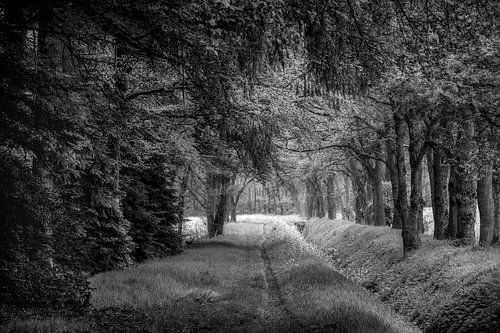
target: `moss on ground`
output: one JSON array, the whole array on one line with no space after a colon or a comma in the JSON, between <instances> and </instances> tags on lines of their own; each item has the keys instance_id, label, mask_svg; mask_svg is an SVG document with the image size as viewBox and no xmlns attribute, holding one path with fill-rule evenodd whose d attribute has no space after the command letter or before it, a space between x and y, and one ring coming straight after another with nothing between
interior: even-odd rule
<instances>
[{"instance_id":1,"label":"moss on ground","mask_svg":"<svg viewBox=\"0 0 500 333\"><path fill-rule=\"evenodd\" d=\"M456 247L451 242L434 240L428 236L423 236L422 247L404 259L400 231L384 227L377 227L353 224L346 221L321 219L312 221L306 226L305 235L307 239L328 251L334 258L337 266L349 276L373 292L394 310L410 319L427 332L500 332L500 250L496 248L483 249L471 247Z\"/></svg>"}]
</instances>

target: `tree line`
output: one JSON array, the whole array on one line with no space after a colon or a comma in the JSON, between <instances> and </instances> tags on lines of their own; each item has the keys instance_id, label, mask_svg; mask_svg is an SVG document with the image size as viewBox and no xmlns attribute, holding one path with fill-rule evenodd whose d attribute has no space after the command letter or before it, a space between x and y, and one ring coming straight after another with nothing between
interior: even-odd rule
<instances>
[{"instance_id":1,"label":"tree line","mask_svg":"<svg viewBox=\"0 0 500 333\"><path fill-rule=\"evenodd\" d=\"M210 237L222 234L225 221L245 195L238 187L240 181L251 189L252 178L266 184L266 211L280 195L289 196L292 205L304 185L307 200L306 215L320 214L326 207L318 198L319 183L324 179L330 195L339 179L355 200L354 215L343 198L336 201L347 218L353 215L361 221L369 198L373 198L374 224L384 225L384 179L390 179L394 210L393 227L401 227L406 251L419 247L419 221L422 209L422 161L426 157L431 171L437 238L447 235L467 244L472 242L475 199L477 195L482 220L498 213L498 70L498 8L493 1L468 2L436 0L423 3L399 0L355 1L194 0L190 1L4 0L0 5L0 153L1 293L2 305L83 308L89 301L88 275L158 256L178 253L181 249L182 222L187 201L194 200L207 216ZM483 222L482 244L493 242L492 223Z\"/></svg>"}]
</instances>

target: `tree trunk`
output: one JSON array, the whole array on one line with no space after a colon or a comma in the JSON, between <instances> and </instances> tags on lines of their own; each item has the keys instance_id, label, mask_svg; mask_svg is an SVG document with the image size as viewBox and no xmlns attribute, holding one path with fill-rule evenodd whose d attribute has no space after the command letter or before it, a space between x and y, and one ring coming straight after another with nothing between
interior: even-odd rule
<instances>
[{"instance_id":1,"label":"tree trunk","mask_svg":"<svg viewBox=\"0 0 500 333\"><path fill-rule=\"evenodd\" d=\"M257 210L257 199L256 186L256 182L254 179L253 184L253 192L254 196L253 205L253 214L256 214Z\"/></svg>"},{"instance_id":2,"label":"tree trunk","mask_svg":"<svg viewBox=\"0 0 500 333\"><path fill-rule=\"evenodd\" d=\"M336 217L335 196L335 187L334 187L336 175L332 174L327 177L327 206L328 218L331 219L335 219Z\"/></svg>"},{"instance_id":3,"label":"tree trunk","mask_svg":"<svg viewBox=\"0 0 500 333\"><path fill-rule=\"evenodd\" d=\"M402 229L402 223L400 214L399 210L398 193L398 178L396 158L394 143L389 139L386 140L387 150L387 165L391 181L392 197L393 205L392 228L397 229Z\"/></svg>"},{"instance_id":4,"label":"tree trunk","mask_svg":"<svg viewBox=\"0 0 500 333\"><path fill-rule=\"evenodd\" d=\"M480 216L480 230L479 245L490 245L493 237L494 215L493 188L492 176L493 172L493 163L490 162L484 175L478 180L477 187L477 198Z\"/></svg>"},{"instance_id":5,"label":"tree trunk","mask_svg":"<svg viewBox=\"0 0 500 333\"><path fill-rule=\"evenodd\" d=\"M351 200L352 202L351 196L350 183L350 179L349 177L345 175L344 177L345 185L345 200L344 211L343 209L346 221L347 220L351 220L352 218L352 213ZM365 201L366 199L366 194L365 196Z\"/></svg>"},{"instance_id":6,"label":"tree trunk","mask_svg":"<svg viewBox=\"0 0 500 333\"><path fill-rule=\"evenodd\" d=\"M493 182L493 188L494 210L494 222L492 240L492 244L497 244L500 240L500 179L499 174L500 170L497 169L497 171L494 175L495 178Z\"/></svg>"},{"instance_id":7,"label":"tree trunk","mask_svg":"<svg viewBox=\"0 0 500 333\"><path fill-rule=\"evenodd\" d=\"M431 190L431 202L433 210L433 216L435 211L434 206L434 196L435 192L434 185L434 172L433 168L434 164L434 148L430 147L427 150L426 154L427 166L428 173L430 186Z\"/></svg>"},{"instance_id":8,"label":"tree trunk","mask_svg":"<svg viewBox=\"0 0 500 333\"><path fill-rule=\"evenodd\" d=\"M307 179L306 182L306 204L305 213L307 218L309 218L313 217L313 203L314 205L313 191L311 187L311 184L309 179Z\"/></svg>"},{"instance_id":9,"label":"tree trunk","mask_svg":"<svg viewBox=\"0 0 500 333\"><path fill-rule=\"evenodd\" d=\"M362 224L366 223L365 213L367 206L367 200L365 188L362 183L359 179L353 181L353 187L355 198L355 203L354 207L355 213L355 223Z\"/></svg>"},{"instance_id":10,"label":"tree trunk","mask_svg":"<svg viewBox=\"0 0 500 333\"><path fill-rule=\"evenodd\" d=\"M316 207L316 216L322 219L325 215L325 208L323 194L321 187L321 183L316 179L315 180L314 185L315 187Z\"/></svg>"},{"instance_id":11,"label":"tree trunk","mask_svg":"<svg viewBox=\"0 0 500 333\"><path fill-rule=\"evenodd\" d=\"M423 225L421 227L419 218L422 214L422 181L421 177L422 169L422 164L412 166L411 171L411 182L410 203L408 229L410 234L417 233L413 237L411 250L418 248L420 245L420 239L418 234L422 232Z\"/></svg>"},{"instance_id":12,"label":"tree trunk","mask_svg":"<svg viewBox=\"0 0 500 333\"><path fill-rule=\"evenodd\" d=\"M209 173L207 180L207 205L206 203L207 211L207 219L208 237L214 237L223 234L224 223L227 218L227 209L229 194L230 177L220 173Z\"/></svg>"},{"instance_id":13,"label":"tree trunk","mask_svg":"<svg viewBox=\"0 0 500 333\"><path fill-rule=\"evenodd\" d=\"M419 186L419 204L417 208L417 222L418 230L422 235L425 231L425 229L423 221L423 208L424 204L423 195L423 188L422 190L423 178L422 161L421 161L419 170L417 174L417 179Z\"/></svg>"},{"instance_id":14,"label":"tree trunk","mask_svg":"<svg viewBox=\"0 0 500 333\"><path fill-rule=\"evenodd\" d=\"M470 166L474 145L473 141L474 127L473 123L468 123L460 130L457 140L457 146L459 150L458 156L458 163L456 167L456 186L457 218L457 237L463 245L471 245L475 243L475 232L474 228L476 217L476 198L477 192L476 188L477 184L475 180L475 173Z\"/></svg>"},{"instance_id":15,"label":"tree trunk","mask_svg":"<svg viewBox=\"0 0 500 333\"><path fill-rule=\"evenodd\" d=\"M398 202L399 204L398 209L402 223L402 230L403 244L405 253L417 248L420 244L420 240L418 233L417 226L411 223L408 218L407 188L406 183L406 173L405 158L404 151L405 153L404 141L405 135L403 118L399 113L395 113L394 118L396 137L396 156L398 175ZM417 222L414 219L413 222Z\"/></svg>"},{"instance_id":16,"label":"tree trunk","mask_svg":"<svg viewBox=\"0 0 500 333\"><path fill-rule=\"evenodd\" d=\"M234 197L234 195L230 195L229 199L230 213L231 211L230 217L230 221L232 222L236 222L237 220L236 215L237 217L236 211L237 203Z\"/></svg>"},{"instance_id":17,"label":"tree trunk","mask_svg":"<svg viewBox=\"0 0 500 333\"><path fill-rule=\"evenodd\" d=\"M457 236L457 214L458 210L457 209L456 176L456 167L453 163L450 167L450 175L448 185L449 207L448 225L446 234L447 238L451 239L455 239Z\"/></svg>"},{"instance_id":18,"label":"tree trunk","mask_svg":"<svg viewBox=\"0 0 500 333\"><path fill-rule=\"evenodd\" d=\"M431 149L432 156L430 164L432 164L429 168L429 173L433 175L431 179L432 189L432 202L433 208L434 230L434 239L444 239L448 220L448 175L449 171L448 167L443 165L445 156L440 148Z\"/></svg>"},{"instance_id":19,"label":"tree trunk","mask_svg":"<svg viewBox=\"0 0 500 333\"><path fill-rule=\"evenodd\" d=\"M374 207L374 226L386 226L385 219L385 207L384 202L383 179L383 168L382 161L377 159L375 162L374 187L373 205Z\"/></svg>"}]
</instances>

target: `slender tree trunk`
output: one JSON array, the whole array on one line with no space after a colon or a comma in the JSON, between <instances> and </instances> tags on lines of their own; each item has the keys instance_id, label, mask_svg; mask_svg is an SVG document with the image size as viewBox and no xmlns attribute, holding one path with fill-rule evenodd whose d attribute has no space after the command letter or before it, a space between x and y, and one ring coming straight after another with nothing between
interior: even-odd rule
<instances>
[{"instance_id":1,"label":"slender tree trunk","mask_svg":"<svg viewBox=\"0 0 500 333\"><path fill-rule=\"evenodd\" d=\"M367 223L365 214L367 206L367 198L365 188L362 183L362 181L358 178L352 182L355 198L354 211L355 209L355 223L359 224L363 224Z\"/></svg>"},{"instance_id":2,"label":"slender tree trunk","mask_svg":"<svg viewBox=\"0 0 500 333\"><path fill-rule=\"evenodd\" d=\"M306 210L305 208L306 217L309 218L313 217L313 205L314 201L312 191L313 193L309 179L307 179L306 182Z\"/></svg>"},{"instance_id":3,"label":"slender tree trunk","mask_svg":"<svg viewBox=\"0 0 500 333\"><path fill-rule=\"evenodd\" d=\"M385 206L384 202L383 179L383 168L382 161L376 159L375 164L374 191L374 226L386 226L385 219Z\"/></svg>"},{"instance_id":4,"label":"slender tree trunk","mask_svg":"<svg viewBox=\"0 0 500 333\"><path fill-rule=\"evenodd\" d=\"M456 167L453 163L450 167L450 175L448 185L449 207L448 225L446 234L447 238L451 239L455 239L457 236L457 216L458 212L457 205L456 180Z\"/></svg>"},{"instance_id":5,"label":"slender tree trunk","mask_svg":"<svg viewBox=\"0 0 500 333\"><path fill-rule=\"evenodd\" d=\"M256 186L256 182L254 179L253 184L253 192L254 196L253 205L253 214L256 214L257 210L257 195Z\"/></svg>"},{"instance_id":6,"label":"slender tree trunk","mask_svg":"<svg viewBox=\"0 0 500 333\"><path fill-rule=\"evenodd\" d=\"M237 221L237 217L236 211L237 203L234 197L234 195L230 195L229 198L229 205L231 214L230 215L230 220L231 222L235 222Z\"/></svg>"},{"instance_id":7,"label":"slender tree trunk","mask_svg":"<svg viewBox=\"0 0 500 333\"><path fill-rule=\"evenodd\" d=\"M421 161L419 170L417 174L417 179L419 186L419 204L417 207L417 219L418 231L423 234L425 231L425 229L423 221L423 208L424 204L423 195L423 168L422 163Z\"/></svg>"},{"instance_id":8,"label":"slender tree trunk","mask_svg":"<svg viewBox=\"0 0 500 333\"><path fill-rule=\"evenodd\" d=\"M402 224L402 233L404 249L405 253L417 248L420 244L420 240L418 233L417 226L411 223L408 218L407 188L406 183L406 170L404 154L405 150L404 143L405 134L404 125L404 121L402 117L399 113L395 113L394 118L396 137L396 155L398 175L398 193L399 211Z\"/></svg>"},{"instance_id":9,"label":"slender tree trunk","mask_svg":"<svg viewBox=\"0 0 500 333\"><path fill-rule=\"evenodd\" d=\"M224 224L227 219L227 208L229 196L230 177L220 173L215 173L208 176L210 178L207 182L210 188L208 192L209 198L207 198L209 202L208 207L210 207L207 213L207 224L209 237L215 237L223 234Z\"/></svg>"},{"instance_id":10,"label":"slender tree trunk","mask_svg":"<svg viewBox=\"0 0 500 333\"><path fill-rule=\"evenodd\" d=\"M495 178L496 178L493 182L493 189L494 211L494 222L492 240L492 244L497 244L500 240L500 181L499 177L500 178L498 174L494 174ZM497 170L497 173L500 172L500 170Z\"/></svg>"},{"instance_id":11,"label":"slender tree trunk","mask_svg":"<svg viewBox=\"0 0 500 333\"><path fill-rule=\"evenodd\" d=\"M345 175L344 177L345 185L345 202L344 211L345 219L347 220L351 220L352 218L352 210L351 205L352 201L351 196L351 190L350 183L354 182L350 182L350 178L349 177ZM365 195L365 201L366 199L366 193Z\"/></svg>"},{"instance_id":12,"label":"slender tree trunk","mask_svg":"<svg viewBox=\"0 0 500 333\"><path fill-rule=\"evenodd\" d=\"M336 175L332 174L327 177L327 204L328 218L331 219L335 219L336 214L335 199L335 187L334 187Z\"/></svg>"},{"instance_id":13,"label":"slender tree trunk","mask_svg":"<svg viewBox=\"0 0 500 333\"><path fill-rule=\"evenodd\" d=\"M432 150L432 155L431 162L428 161L431 165L429 173L432 171L433 176L431 180L432 184L432 196L434 227L434 239L444 239L448 220L448 167L443 165L445 156L440 148L436 148Z\"/></svg>"},{"instance_id":14,"label":"slender tree trunk","mask_svg":"<svg viewBox=\"0 0 500 333\"><path fill-rule=\"evenodd\" d=\"M392 228L397 229L402 229L402 223L400 214L399 210L398 191L398 176L396 162L396 157L394 143L389 139L386 140L387 150L387 164L390 177L391 181L392 197L393 203Z\"/></svg>"},{"instance_id":15,"label":"slender tree trunk","mask_svg":"<svg viewBox=\"0 0 500 333\"><path fill-rule=\"evenodd\" d=\"M490 245L493 237L494 217L493 187L493 181L492 177L493 173L493 163L490 162L484 175L478 180L477 187L477 198L480 216L480 230L479 245Z\"/></svg>"},{"instance_id":16,"label":"slender tree trunk","mask_svg":"<svg viewBox=\"0 0 500 333\"><path fill-rule=\"evenodd\" d=\"M413 247L410 249L417 249L420 245L420 239L418 234L422 232L422 227L419 218L422 214L422 180L421 182L422 164L418 165L412 166L411 171L411 187L410 198L409 223L409 233L413 234L416 233L413 237L412 241Z\"/></svg>"},{"instance_id":17,"label":"slender tree trunk","mask_svg":"<svg viewBox=\"0 0 500 333\"><path fill-rule=\"evenodd\" d=\"M431 190L431 202L433 210L433 217L434 215L434 210L435 212L434 203L434 197L435 193L434 184L434 168L433 170L434 162L434 148L430 147L427 150L426 154L427 166L428 173L430 186ZM435 222L435 217L434 220Z\"/></svg>"},{"instance_id":18,"label":"slender tree trunk","mask_svg":"<svg viewBox=\"0 0 500 333\"><path fill-rule=\"evenodd\" d=\"M456 174L457 228L457 237L463 245L471 245L475 243L475 231L474 227L476 218L476 206L477 184L475 180L475 172L470 166L472 159L472 155L474 147L473 137L474 133L474 124L468 123L460 130L457 140L457 146L459 150L458 157L459 160L456 169Z\"/></svg>"},{"instance_id":19,"label":"slender tree trunk","mask_svg":"<svg viewBox=\"0 0 500 333\"><path fill-rule=\"evenodd\" d=\"M316 178L314 184L315 189L316 205L317 209L316 210L316 216L322 219L325 215L325 210L323 194L321 186L321 184Z\"/></svg>"}]
</instances>

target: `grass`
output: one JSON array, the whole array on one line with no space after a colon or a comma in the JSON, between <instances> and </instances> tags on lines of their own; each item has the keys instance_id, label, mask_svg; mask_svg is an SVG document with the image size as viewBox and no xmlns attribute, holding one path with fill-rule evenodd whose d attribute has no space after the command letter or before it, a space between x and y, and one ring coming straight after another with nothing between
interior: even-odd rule
<instances>
[{"instance_id":1,"label":"grass","mask_svg":"<svg viewBox=\"0 0 500 333\"><path fill-rule=\"evenodd\" d=\"M259 273L261 269L260 252L256 245L244 240L237 240L231 237L222 237L211 241L200 241L180 255L161 260L151 261L126 270L100 274L92 278L92 286L95 288L92 299L93 306L98 309L117 308L131 308L151 314L151 325L148 329L153 332L200 331L218 331L231 326L251 326L258 316L257 309L262 300L263 288L263 278ZM108 324L103 322L103 326Z\"/></svg>"},{"instance_id":2,"label":"grass","mask_svg":"<svg viewBox=\"0 0 500 333\"><path fill-rule=\"evenodd\" d=\"M0 332L5 333L43 333L66 332L73 332L77 333L90 332L91 328L89 324L81 321L68 319L59 317L50 317L48 318L34 318L7 323L6 325L0 327Z\"/></svg>"},{"instance_id":3,"label":"grass","mask_svg":"<svg viewBox=\"0 0 500 333\"><path fill-rule=\"evenodd\" d=\"M404 322L388 310L367 291L332 268L331 262L324 252L306 242L295 229L285 224L275 224L268 227L269 241L268 250L273 267L287 304L294 315L306 327L315 323L320 325L316 328L322 331L345 332L414 332L418 330Z\"/></svg>"},{"instance_id":4,"label":"grass","mask_svg":"<svg viewBox=\"0 0 500 333\"><path fill-rule=\"evenodd\" d=\"M427 332L498 332L500 328L500 277L500 252L498 248L457 247L447 241L437 241L426 235L422 236L422 247L404 259L400 232L389 228L358 225L345 221L321 219L307 225L306 238L325 249L337 259L337 266L347 274L372 291L382 300L395 310L409 318Z\"/></svg>"}]
</instances>

